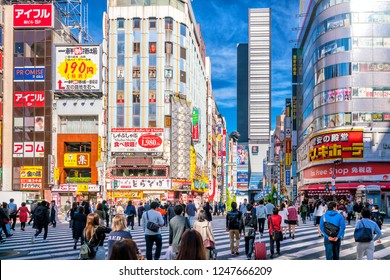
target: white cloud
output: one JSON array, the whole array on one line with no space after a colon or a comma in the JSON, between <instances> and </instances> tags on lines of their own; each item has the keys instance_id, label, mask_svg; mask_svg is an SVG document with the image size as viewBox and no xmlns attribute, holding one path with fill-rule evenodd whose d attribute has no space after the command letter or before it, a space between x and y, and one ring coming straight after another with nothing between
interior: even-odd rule
<instances>
[{"instance_id":1,"label":"white cloud","mask_svg":"<svg viewBox=\"0 0 390 280\"><path fill-rule=\"evenodd\" d=\"M213 90L213 93L216 100L216 102L219 108L231 108L236 107L237 103L236 96L236 90L235 86L230 88L221 88Z\"/></svg>"}]
</instances>

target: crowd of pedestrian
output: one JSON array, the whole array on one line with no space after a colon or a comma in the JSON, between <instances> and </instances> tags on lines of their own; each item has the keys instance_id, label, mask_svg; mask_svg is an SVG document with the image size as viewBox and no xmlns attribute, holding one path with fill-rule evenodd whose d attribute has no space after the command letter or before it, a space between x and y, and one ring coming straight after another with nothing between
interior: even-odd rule
<instances>
[{"instance_id":1,"label":"crowd of pedestrian","mask_svg":"<svg viewBox=\"0 0 390 280\"><path fill-rule=\"evenodd\" d=\"M208 260L217 258L216 242L211 222L214 215L225 215L226 203L212 203L207 202L197 207L191 199L187 203L169 201L164 204L157 200L138 203L137 207L129 200L125 206L120 202L110 204L104 201L92 204L88 201L65 203L65 220L69 222L74 242L73 250L78 250L77 244L80 239L80 253L87 246L91 259L144 259L142 253L132 239L131 230L134 230L136 220L144 232L146 247L145 257L149 260L160 260L163 243L161 232L162 228L167 227L169 234L169 248L164 258L181 260L188 259L203 259ZM310 220L317 228L319 238L324 238L325 255L327 260L339 260L340 250L346 227L355 219L355 239L357 243L357 259L362 259L365 254L369 260L373 259L375 246L374 242L380 243L381 231L383 220L377 205L364 204L360 201L331 201L327 203L320 199L310 202L305 198L299 206L289 202L282 202L280 206L276 206L269 200L251 204L246 199L241 203L232 202L230 211L226 212L226 230L229 235L231 256L238 256L241 238L245 243L245 255L247 259L253 259L257 234L260 239L268 231L270 259L282 255L282 241L288 238L295 239L296 228L301 222L305 224ZM0 228L6 238L11 237L19 216L20 230L24 231L26 226L32 223L36 231L32 236L32 243L36 242L43 230L43 243L47 240L49 226L57 227L59 210L54 200L50 202L44 201L36 202L28 207L24 201L18 209L12 198L9 203L0 203ZM364 240L356 236L367 227L372 234ZM107 253L103 245L106 238L108 242ZM1 243L6 242L0 234Z\"/></svg>"}]
</instances>

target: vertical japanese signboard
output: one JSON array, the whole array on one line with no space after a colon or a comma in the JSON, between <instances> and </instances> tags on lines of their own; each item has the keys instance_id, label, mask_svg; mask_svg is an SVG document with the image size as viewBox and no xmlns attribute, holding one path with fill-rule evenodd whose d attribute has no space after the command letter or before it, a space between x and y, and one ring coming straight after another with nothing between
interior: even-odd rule
<instances>
[{"instance_id":1,"label":"vertical japanese signboard","mask_svg":"<svg viewBox=\"0 0 390 280\"><path fill-rule=\"evenodd\" d=\"M193 109L192 118L192 137L193 141L199 141L199 110L196 108Z\"/></svg>"},{"instance_id":2,"label":"vertical japanese signboard","mask_svg":"<svg viewBox=\"0 0 390 280\"><path fill-rule=\"evenodd\" d=\"M101 49L99 45L69 45L65 46L55 46L54 49L55 62L53 86L55 92L67 92L71 91L84 92L99 92L102 90L101 85Z\"/></svg>"},{"instance_id":3,"label":"vertical japanese signboard","mask_svg":"<svg viewBox=\"0 0 390 280\"><path fill-rule=\"evenodd\" d=\"M42 187L42 166L21 166L20 169L20 189L23 190L40 190Z\"/></svg>"}]
</instances>

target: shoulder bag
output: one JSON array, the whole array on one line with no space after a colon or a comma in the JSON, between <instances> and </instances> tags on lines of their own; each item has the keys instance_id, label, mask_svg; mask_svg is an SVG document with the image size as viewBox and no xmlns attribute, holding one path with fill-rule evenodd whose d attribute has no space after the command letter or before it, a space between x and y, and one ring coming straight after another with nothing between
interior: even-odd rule
<instances>
[{"instance_id":1,"label":"shoulder bag","mask_svg":"<svg viewBox=\"0 0 390 280\"><path fill-rule=\"evenodd\" d=\"M339 227L329 222L326 222L325 213L323 216L324 226L324 230L327 235L331 237L337 237L339 232Z\"/></svg>"},{"instance_id":2,"label":"shoulder bag","mask_svg":"<svg viewBox=\"0 0 390 280\"><path fill-rule=\"evenodd\" d=\"M205 248L209 249L210 250L216 249L215 248L215 242L213 242L210 238L210 236L208 236L208 237L205 241L205 245L204 243ZM212 234L208 231L210 231L209 225L209 221L207 224L207 235L208 235Z\"/></svg>"},{"instance_id":3,"label":"shoulder bag","mask_svg":"<svg viewBox=\"0 0 390 280\"><path fill-rule=\"evenodd\" d=\"M373 234L371 229L364 226L363 220L361 220L361 223L363 227L358 228L354 230L354 234L355 242L369 242L373 240Z\"/></svg>"},{"instance_id":4,"label":"shoulder bag","mask_svg":"<svg viewBox=\"0 0 390 280\"><path fill-rule=\"evenodd\" d=\"M146 215L147 219L147 223L146 225L147 229L148 229L154 232L158 232L160 227L159 226L159 225L150 221L149 222L148 212L147 210Z\"/></svg>"},{"instance_id":5,"label":"shoulder bag","mask_svg":"<svg viewBox=\"0 0 390 280\"><path fill-rule=\"evenodd\" d=\"M98 247L99 246L92 246L91 242L96 232L96 229L94 229L93 233L89 241L84 241L83 246L82 244L80 248L79 259L82 260L93 259L96 255L96 254ZM85 229L84 231L84 236L85 234Z\"/></svg>"},{"instance_id":6,"label":"shoulder bag","mask_svg":"<svg viewBox=\"0 0 390 280\"><path fill-rule=\"evenodd\" d=\"M272 233L272 239L276 241L280 241L279 242L283 240L283 235L281 231L279 231L275 230L272 219L272 214L270 217L270 220L273 232Z\"/></svg>"}]
</instances>

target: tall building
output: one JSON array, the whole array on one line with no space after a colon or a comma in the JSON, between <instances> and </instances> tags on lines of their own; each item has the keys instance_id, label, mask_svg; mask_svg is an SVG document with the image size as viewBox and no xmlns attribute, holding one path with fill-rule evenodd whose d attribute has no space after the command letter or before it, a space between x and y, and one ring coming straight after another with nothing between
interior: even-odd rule
<instances>
[{"instance_id":1,"label":"tall building","mask_svg":"<svg viewBox=\"0 0 390 280\"><path fill-rule=\"evenodd\" d=\"M190 1L185 0L131 1L108 0L108 93L108 131L109 135L108 172L108 199L135 199L186 200L190 198L199 202L204 192L208 190L209 180L206 167L207 151L207 81L205 65L205 47L199 26L196 22Z\"/></svg>"},{"instance_id":2,"label":"tall building","mask_svg":"<svg viewBox=\"0 0 390 280\"><path fill-rule=\"evenodd\" d=\"M99 123L98 116L102 109L99 79L101 54L99 45L81 46L79 38L65 22L69 22L67 5L63 6L63 1L46 1L36 4L29 1L5 1L1 8L3 13L2 46L4 53L3 93L4 113L2 132L2 198L13 197L19 204L23 201L31 202L37 199L54 199L60 204L77 198L88 199L95 197L99 191L98 180L95 163L101 150L98 144ZM81 1L78 1L73 12L76 17L76 12L81 10Z\"/></svg>"},{"instance_id":3,"label":"tall building","mask_svg":"<svg viewBox=\"0 0 390 280\"><path fill-rule=\"evenodd\" d=\"M338 1L324 0L307 2L304 6L304 19L301 24L301 31L298 39L299 43L298 76L302 84L297 96L298 163L300 191L310 196L320 195L362 199L378 205L389 214L390 192L389 173L390 167L389 93L390 89L389 59L390 54L389 23L390 1L368 1L350 0Z\"/></svg>"},{"instance_id":4,"label":"tall building","mask_svg":"<svg viewBox=\"0 0 390 280\"><path fill-rule=\"evenodd\" d=\"M249 120L248 111L248 44L241 43L237 45L237 126L239 129L240 137L239 141L246 143L248 142L248 118Z\"/></svg>"},{"instance_id":5,"label":"tall building","mask_svg":"<svg viewBox=\"0 0 390 280\"><path fill-rule=\"evenodd\" d=\"M264 165L264 161L267 157L267 152L270 142L271 120L271 9L267 8L263 9L249 9L248 54L248 132L249 170L249 188L248 192L249 200L253 200L255 195L263 188Z\"/></svg>"}]
</instances>

